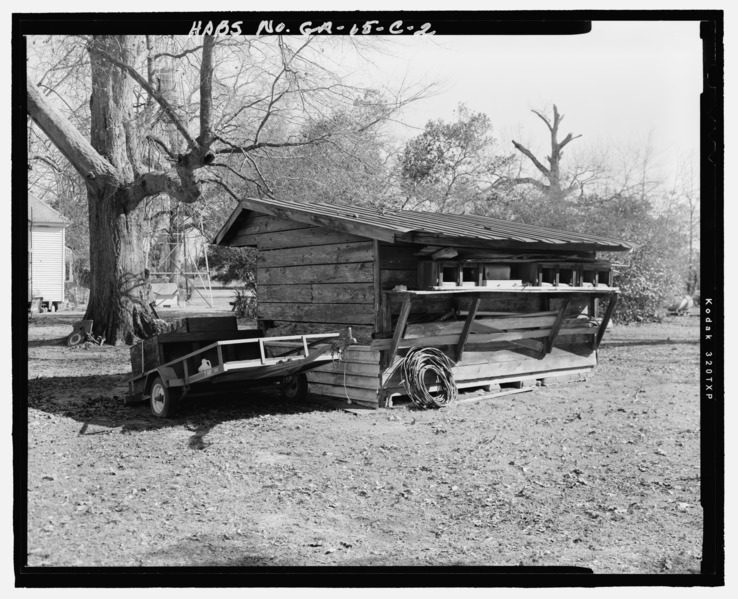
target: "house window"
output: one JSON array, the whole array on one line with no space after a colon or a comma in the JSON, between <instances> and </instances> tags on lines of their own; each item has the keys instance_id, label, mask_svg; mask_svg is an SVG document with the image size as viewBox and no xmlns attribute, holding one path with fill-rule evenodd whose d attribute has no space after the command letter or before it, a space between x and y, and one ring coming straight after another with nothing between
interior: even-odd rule
<instances>
[{"instance_id":1,"label":"house window","mask_svg":"<svg viewBox=\"0 0 738 599\"><path fill-rule=\"evenodd\" d=\"M72 262L73 261L69 260L65 262L65 282L72 282L73 280L73 273Z\"/></svg>"}]
</instances>

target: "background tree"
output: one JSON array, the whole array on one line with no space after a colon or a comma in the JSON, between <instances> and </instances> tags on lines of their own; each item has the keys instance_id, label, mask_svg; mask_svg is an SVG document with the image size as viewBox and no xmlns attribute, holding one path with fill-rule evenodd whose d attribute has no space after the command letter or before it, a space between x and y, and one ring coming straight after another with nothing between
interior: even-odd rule
<instances>
[{"instance_id":1,"label":"background tree","mask_svg":"<svg viewBox=\"0 0 738 599\"><path fill-rule=\"evenodd\" d=\"M549 131L550 141L550 153L545 159L548 165L544 165L530 150L515 140L511 142L517 150L529 159L542 176L543 180L530 177L517 177L513 183L532 185L545 195L548 199L554 202L559 201L578 189L577 176L571 177L569 181L565 181L562 174L561 162L564 154L563 149L572 141L582 136L569 133L559 142L559 128L564 116L559 113L556 105L553 104L553 117L549 118L538 111L532 110L545 124Z\"/></svg>"},{"instance_id":2,"label":"background tree","mask_svg":"<svg viewBox=\"0 0 738 599\"><path fill-rule=\"evenodd\" d=\"M700 235L700 202L699 181L693 161L684 160L679 170L680 174L675 182L672 190L668 197L667 210L674 215L674 218L681 221L687 245L686 250L686 265L685 288L686 293L691 296L699 296L700 290L700 253L699 249Z\"/></svg>"},{"instance_id":3,"label":"background tree","mask_svg":"<svg viewBox=\"0 0 738 599\"><path fill-rule=\"evenodd\" d=\"M71 225L66 229L65 244L73 250L75 281L89 282L89 247L88 216L85 185L71 165L29 117L27 132L28 166L28 182L29 192L48 204L69 220ZM80 130L89 134L89 77L83 74L89 70L89 60L84 41L70 36L47 38L34 36L28 38L29 50L29 71L35 74L37 87L42 94L64 103L66 112Z\"/></svg>"},{"instance_id":4,"label":"background tree","mask_svg":"<svg viewBox=\"0 0 738 599\"><path fill-rule=\"evenodd\" d=\"M669 202L664 181L655 168L650 137L641 147L611 148L611 153L591 150L578 156L568 153L565 160L563 149L578 136L568 134L559 142L560 123L563 117L554 106L553 120L535 112L547 125L552 150L545 166L528 148L514 141L523 159L535 164L541 177L535 179L526 175L523 161L510 157L493 158L489 119L481 114L470 116L468 112L453 127L443 122L430 122L424 133L408 143L400 161L404 184L402 197L406 202L408 195L426 209L453 208L455 202L442 200L452 196L459 199L458 207L465 212L580 232L620 238L639 245L632 253L602 254L617 264L615 282L624 291L614 318L622 322L660 318L671 298L690 288L686 282L690 273L689 224L695 222L694 194L672 192L677 198ZM472 181L471 185L459 184L460 180Z\"/></svg>"},{"instance_id":5,"label":"background tree","mask_svg":"<svg viewBox=\"0 0 738 599\"><path fill-rule=\"evenodd\" d=\"M389 163L392 152L392 143L383 130L381 116L386 109L377 93L372 91L357 99L353 106L328 118L309 124L303 134L307 138L328 136L328 142L317 145L285 149L278 153L274 153L270 162L265 168L265 177L269 178L274 196L284 200L343 204L381 206L390 200L390 172ZM356 123L370 123L358 129Z\"/></svg>"},{"instance_id":6,"label":"background tree","mask_svg":"<svg viewBox=\"0 0 738 599\"><path fill-rule=\"evenodd\" d=\"M663 316L664 306L674 295L682 292L685 279L684 258L685 240L677 223L667 215L660 214L655 210L652 198L635 195L616 193L608 197L600 195L588 195L578 199L579 219L573 222L572 230L624 239L639 245L636 249L626 254L619 252L604 252L597 255L612 261L615 266L614 282L622 291L614 316L617 322L629 322L647 320L658 320Z\"/></svg>"},{"instance_id":7,"label":"background tree","mask_svg":"<svg viewBox=\"0 0 738 599\"><path fill-rule=\"evenodd\" d=\"M498 182L500 170L511 158L495 154L496 142L492 134L492 124L484 113L474 113L462 104L456 110L457 120L453 122L429 121L421 134L406 143L399 159L399 183L402 208L454 212L468 210L483 200L488 190Z\"/></svg>"},{"instance_id":8,"label":"background tree","mask_svg":"<svg viewBox=\"0 0 738 599\"><path fill-rule=\"evenodd\" d=\"M320 51L312 46L333 42L316 38L224 38L204 37L170 38L165 49L140 36L94 36L84 39L90 67L89 142L71 107L43 95L30 75L27 87L29 116L71 164L85 183L89 212L90 254L90 298L85 318L95 320L94 334L105 336L109 343L132 342L134 337L152 333L143 256L144 211L140 209L145 200L163 194L188 205L202 200L207 184L213 184L235 199L243 187L256 188L261 194L270 195L270 183L262 173L272 151L326 143L336 132L310 129L309 125L351 105L366 91L345 84L337 74L325 66ZM159 88L157 61L176 62L183 71L182 106L174 105ZM412 98L392 98L373 119L383 119ZM176 134L159 136L155 125L164 121ZM357 130L372 123L356 123Z\"/></svg>"}]
</instances>

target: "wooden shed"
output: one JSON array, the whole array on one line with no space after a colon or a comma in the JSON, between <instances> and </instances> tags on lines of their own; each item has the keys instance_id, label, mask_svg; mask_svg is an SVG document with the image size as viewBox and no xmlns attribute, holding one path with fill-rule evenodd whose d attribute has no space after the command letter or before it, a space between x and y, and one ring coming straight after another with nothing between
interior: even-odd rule
<instances>
[{"instance_id":1,"label":"wooden shed","mask_svg":"<svg viewBox=\"0 0 738 599\"><path fill-rule=\"evenodd\" d=\"M55 311L65 299L65 284L67 270L65 262L65 232L70 223L55 210L29 193L28 200L28 226L29 302L34 298L42 298L42 307Z\"/></svg>"},{"instance_id":2,"label":"wooden shed","mask_svg":"<svg viewBox=\"0 0 738 599\"><path fill-rule=\"evenodd\" d=\"M456 363L452 373L459 388L478 387L586 373L596 366L598 346L617 301L618 290L613 287L611 263L597 258L597 251L631 251L633 245L617 240L477 216L251 199L243 199L213 241L219 245L258 247L257 285L258 317L267 335L341 330L351 326L358 343L350 348L344 360L309 373L312 391L370 406L391 405L391 397L405 394L396 365L411 347L438 347Z\"/></svg>"}]
</instances>

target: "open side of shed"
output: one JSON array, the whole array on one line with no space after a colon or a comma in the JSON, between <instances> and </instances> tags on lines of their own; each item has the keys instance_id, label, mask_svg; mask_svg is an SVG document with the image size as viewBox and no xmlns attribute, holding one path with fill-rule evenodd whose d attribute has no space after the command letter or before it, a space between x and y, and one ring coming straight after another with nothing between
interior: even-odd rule
<instances>
[{"instance_id":1,"label":"open side of shed","mask_svg":"<svg viewBox=\"0 0 738 599\"><path fill-rule=\"evenodd\" d=\"M438 347L455 362L454 378L461 389L588 373L597 363L597 349L620 292L612 286L612 264L597 258L596 251L629 251L633 246L621 241L467 215L453 215L244 199L215 238L215 244L258 248L257 277L258 317L267 335L328 332L350 327L358 342L345 352L344 359L309 373L312 391L370 406L388 405L392 397L406 394L396 366L411 347Z\"/></svg>"}]
</instances>

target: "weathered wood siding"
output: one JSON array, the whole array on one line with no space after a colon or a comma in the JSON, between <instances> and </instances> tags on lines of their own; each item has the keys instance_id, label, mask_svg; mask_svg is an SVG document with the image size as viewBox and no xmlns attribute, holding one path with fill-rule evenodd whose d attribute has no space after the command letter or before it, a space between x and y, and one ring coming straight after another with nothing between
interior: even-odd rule
<instances>
[{"instance_id":1,"label":"weathered wood siding","mask_svg":"<svg viewBox=\"0 0 738 599\"><path fill-rule=\"evenodd\" d=\"M374 310L374 242L366 238L265 215L251 217L230 243L235 246L255 246L259 251L257 274L258 317L263 320L273 321L276 328L292 327L296 330L316 332L344 329L350 325L369 338L375 321Z\"/></svg>"},{"instance_id":2,"label":"weathered wood siding","mask_svg":"<svg viewBox=\"0 0 738 599\"><path fill-rule=\"evenodd\" d=\"M383 368L385 352L370 348L372 333L384 329L380 307L381 292L402 284L417 290L418 245L397 244L392 245L345 233L266 215L251 215L229 245L254 246L258 249L257 291L259 319L273 322L272 334L333 332L351 326L360 344L348 348L342 361L322 366L308 373L311 392L377 408L388 396L404 394L398 370L391 374ZM596 353L592 345L592 337L564 327L550 352L543 357L542 350L560 302L533 294L525 296L485 297L480 304L478 326L485 326L484 319L508 315L504 330L511 330L511 314L549 312L535 321L538 331L521 331L505 334L506 341L490 342L483 330L472 332L461 361L453 369L459 387L479 386L588 371L596 365ZM453 321L456 314L462 314L470 308L471 297L445 296L414 301L405 338L417 340L419 345L432 345L433 335L459 334L464 321ZM570 297L570 317L576 316L587 304ZM400 310L400 302L391 301L389 308L393 328ZM445 323L424 324L446 315L454 311ZM454 345L441 346L454 359ZM402 357L408 351L407 344L397 354Z\"/></svg>"},{"instance_id":3,"label":"weathered wood siding","mask_svg":"<svg viewBox=\"0 0 738 599\"><path fill-rule=\"evenodd\" d=\"M367 346L356 345L347 349L342 360L314 369L307 374L311 392L324 395L348 402L370 407L378 407L378 395L380 379L380 353L372 350Z\"/></svg>"}]
</instances>

